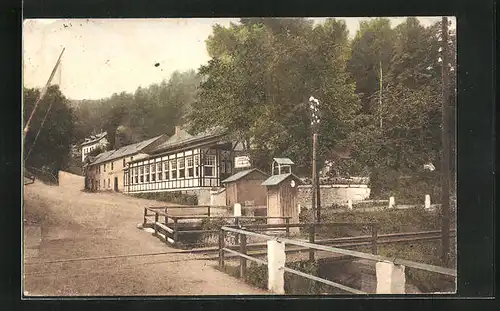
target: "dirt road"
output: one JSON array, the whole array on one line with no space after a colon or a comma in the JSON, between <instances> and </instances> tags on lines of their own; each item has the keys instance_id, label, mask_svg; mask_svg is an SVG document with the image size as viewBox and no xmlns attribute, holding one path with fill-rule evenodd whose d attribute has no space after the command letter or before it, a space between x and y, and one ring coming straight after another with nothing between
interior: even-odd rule
<instances>
[{"instance_id":1,"label":"dirt road","mask_svg":"<svg viewBox=\"0 0 500 311\"><path fill-rule=\"evenodd\" d=\"M48 186L38 181L24 187L24 210L25 216L24 241L25 245L24 284L25 294L29 296L97 296L170 295L234 295L245 294L260 295L269 293L252 287L236 279L214 269L215 262L204 260L198 255L176 253L152 256L139 256L98 259L96 257L179 251L168 246L144 231L137 229L136 225L142 221L143 207L147 205L165 205L165 203L127 197L121 194L107 193L86 193L82 191L83 181L81 177L65 174L59 186Z\"/></svg>"}]
</instances>

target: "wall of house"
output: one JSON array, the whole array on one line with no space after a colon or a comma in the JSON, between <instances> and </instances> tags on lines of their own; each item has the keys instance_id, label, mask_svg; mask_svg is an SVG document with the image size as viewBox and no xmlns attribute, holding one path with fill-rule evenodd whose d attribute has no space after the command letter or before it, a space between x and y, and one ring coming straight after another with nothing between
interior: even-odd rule
<instances>
[{"instance_id":1,"label":"wall of house","mask_svg":"<svg viewBox=\"0 0 500 311\"><path fill-rule=\"evenodd\" d=\"M267 216L270 217L275 217L282 216L281 213L280 204L279 187L268 187L267 190ZM268 219L267 222L269 224L276 224L280 223L279 219Z\"/></svg>"},{"instance_id":2,"label":"wall of house","mask_svg":"<svg viewBox=\"0 0 500 311\"><path fill-rule=\"evenodd\" d=\"M261 185L265 178L261 175L254 171L248 178L249 179L245 178L238 182L236 182L238 195L238 203L243 204L247 201L254 201L253 205L256 206L265 205L267 200L266 195L266 187Z\"/></svg>"},{"instance_id":3,"label":"wall of house","mask_svg":"<svg viewBox=\"0 0 500 311\"><path fill-rule=\"evenodd\" d=\"M81 153L82 157L82 163L84 160L86 155L90 152L98 147L106 147L108 143L106 137L105 137L100 140L92 144L87 145L83 146L82 147Z\"/></svg>"},{"instance_id":4,"label":"wall of house","mask_svg":"<svg viewBox=\"0 0 500 311\"><path fill-rule=\"evenodd\" d=\"M368 199L370 195L370 188L366 185L321 185L320 189L321 201L321 206L329 206L333 204L345 203L346 201L350 199L353 201L359 201ZM298 185L297 203L302 207L311 208L311 185Z\"/></svg>"},{"instance_id":5,"label":"wall of house","mask_svg":"<svg viewBox=\"0 0 500 311\"><path fill-rule=\"evenodd\" d=\"M143 158L147 157L148 154L141 153L119 158L94 165L91 166L93 171L92 175L93 175L98 185L100 184L97 190L102 191L114 191L114 181L116 177L118 180L118 191L122 192L125 191L124 182L124 169L127 165L133 158L134 160ZM125 158L125 166L122 164ZM111 163L113 163L113 169L111 169ZM104 165L106 165L106 171L104 171ZM100 174L98 168L100 166ZM107 184L109 179L109 185Z\"/></svg>"},{"instance_id":6,"label":"wall of house","mask_svg":"<svg viewBox=\"0 0 500 311\"><path fill-rule=\"evenodd\" d=\"M289 182L282 182L280 185L281 209L281 216L285 216L292 217L290 221L292 223L299 223L298 211L298 207L296 201L297 191L297 187L291 187Z\"/></svg>"},{"instance_id":7,"label":"wall of house","mask_svg":"<svg viewBox=\"0 0 500 311\"><path fill-rule=\"evenodd\" d=\"M236 203L238 203L237 192L237 184L234 182L226 184L226 205L228 206L232 206Z\"/></svg>"}]
</instances>

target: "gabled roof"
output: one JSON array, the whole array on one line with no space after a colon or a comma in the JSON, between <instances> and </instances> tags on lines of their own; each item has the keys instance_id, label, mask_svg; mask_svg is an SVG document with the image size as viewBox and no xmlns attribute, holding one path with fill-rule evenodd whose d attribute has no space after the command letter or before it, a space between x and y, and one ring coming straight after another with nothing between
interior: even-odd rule
<instances>
[{"instance_id":1,"label":"gabled roof","mask_svg":"<svg viewBox=\"0 0 500 311\"><path fill-rule=\"evenodd\" d=\"M101 132L103 133L98 133L100 134L90 136L90 138L86 138L84 142L84 143L80 144L83 146L84 145L92 144L97 142L102 139L106 136L107 136L107 132Z\"/></svg>"},{"instance_id":2,"label":"gabled roof","mask_svg":"<svg viewBox=\"0 0 500 311\"><path fill-rule=\"evenodd\" d=\"M254 171L257 171L266 176L268 176L268 174L258 169L254 168L254 169L243 170L243 171L238 172L235 174L222 181L221 183L227 183L236 181L248 175Z\"/></svg>"},{"instance_id":3,"label":"gabled roof","mask_svg":"<svg viewBox=\"0 0 500 311\"><path fill-rule=\"evenodd\" d=\"M277 163L281 165L293 165L294 163L293 161L288 158L273 158L273 160Z\"/></svg>"},{"instance_id":4,"label":"gabled roof","mask_svg":"<svg viewBox=\"0 0 500 311\"><path fill-rule=\"evenodd\" d=\"M164 135L159 135L159 136L137 143L121 147L117 150L113 150L102 153L97 156L92 164L97 164L115 159L131 155L138 153L145 148L155 141Z\"/></svg>"},{"instance_id":5,"label":"gabled roof","mask_svg":"<svg viewBox=\"0 0 500 311\"><path fill-rule=\"evenodd\" d=\"M292 173L288 173L286 174L273 175L268 178L268 179L264 181L261 185L266 186L274 186L279 184L285 180L289 177L292 176L296 179L299 184L301 184L303 183L301 179L299 177Z\"/></svg>"},{"instance_id":6,"label":"gabled roof","mask_svg":"<svg viewBox=\"0 0 500 311\"><path fill-rule=\"evenodd\" d=\"M194 143L195 142L210 138L214 138L225 134L225 131L219 127L215 127L195 135L190 134L184 130L180 129L177 135L174 135L154 149L151 153L157 153L180 146L184 144Z\"/></svg>"}]
</instances>

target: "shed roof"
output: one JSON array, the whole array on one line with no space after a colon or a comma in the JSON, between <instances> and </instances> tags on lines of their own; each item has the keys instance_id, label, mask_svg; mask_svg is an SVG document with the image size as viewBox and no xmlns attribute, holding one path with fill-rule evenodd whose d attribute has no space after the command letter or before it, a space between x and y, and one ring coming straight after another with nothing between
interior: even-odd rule
<instances>
[{"instance_id":1,"label":"shed roof","mask_svg":"<svg viewBox=\"0 0 500 311\"><path fill-rule=\"evenodd\" d=\"M288 173L286 174L273 175L268 178L268 179L264 181L261 185L268 186L274 186L279 184L285 180L289 177L292 176L297 180L299 184L302 184L303 183L301 179L299 177L292 173Z\"/></svg>"},{"instance_id":2,"label":"shed roof","mask_svg":"<svg viewBox=\"0 0 500 311\"><path fill-rule=\"evenodd\" d=\"M164 135L159 135L159 136L140 142L122 147L116 150L107 151L98 155L95 160L92 164L97 164L119 158L135 154L139 152Z\"/></svg>"},{"instance_id":3,"label":"shed roof","mask_svg":"<svg viewBox=\"0 0 500 311\"><path fill-rule=\"evenodd\" d=\"M222 181L221 183L227 183L236 181L250 174L251 172L256 171L260 172L261 173L267 177L268 176L269 176L268 174L258 169L254 168L254 169L243 170L243 171L238 172L235 174Z\"/></svg>"},{"instance_id":4,"label":"shed roof","mask_svg":"<svg viewBox=\"0 0 500 311\"><path fill-rule=\"evenodd\" d=\"M291 159L287 158L273 158L274 161L281 165L293 165L294 163Z\"/></svg>"}]
</instances>

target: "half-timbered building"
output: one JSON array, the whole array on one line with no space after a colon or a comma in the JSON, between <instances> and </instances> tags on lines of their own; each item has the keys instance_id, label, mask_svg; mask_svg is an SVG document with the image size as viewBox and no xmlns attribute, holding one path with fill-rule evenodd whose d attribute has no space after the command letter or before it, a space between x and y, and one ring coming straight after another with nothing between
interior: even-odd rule
<instances>
[{"instance_id":1,"label":"half-timbered building","mask_svg":"<svg viewBox=\"0 0 500 311\"><path fill-rule=\"evenodd\" d=\"M124 170L125 192L131 193L177 191L181 191L197 195L199 205L210 200L210 190L223 186L220 182L233 174L233 161L235 153L241 149L239 144L228 139L225 131L219 128L211 129L196 135L192 135L180 127L176 127L174 135L149 152L149 156L128 163L128 167Z\"/></svg>"}]
</instances>

